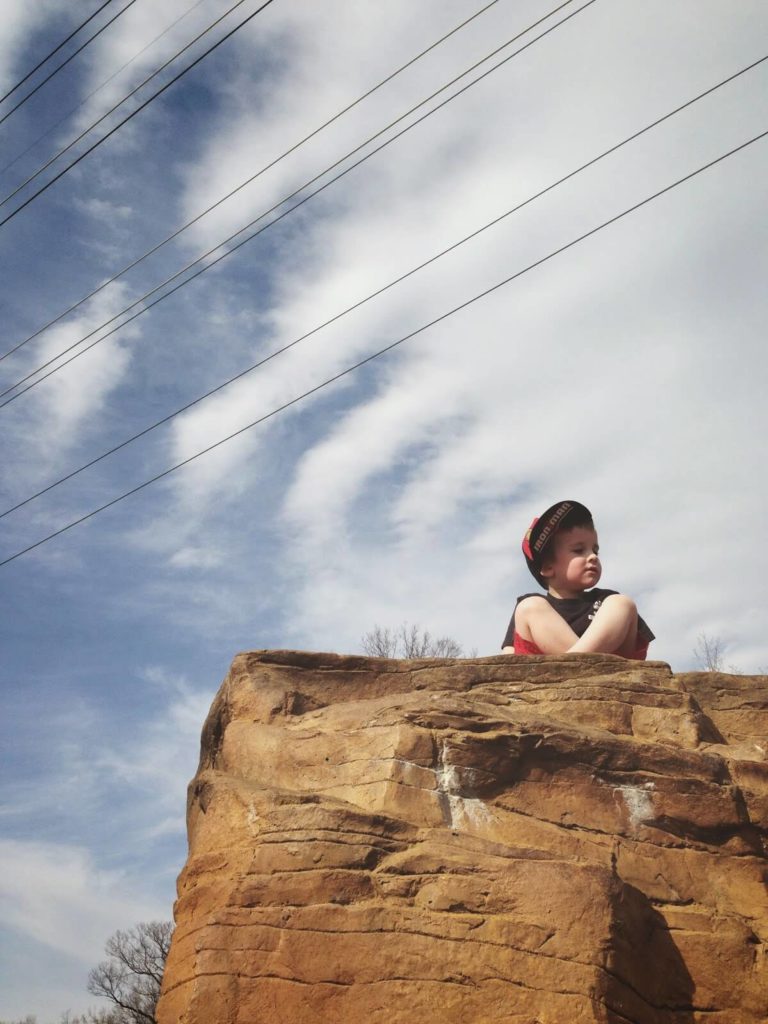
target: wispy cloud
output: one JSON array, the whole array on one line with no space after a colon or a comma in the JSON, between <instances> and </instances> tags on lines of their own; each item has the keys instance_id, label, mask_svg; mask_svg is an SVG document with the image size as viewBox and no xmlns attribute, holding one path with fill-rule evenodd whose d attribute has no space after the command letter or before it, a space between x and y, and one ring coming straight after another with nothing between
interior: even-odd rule
<instances>
[{"instance_id":1,"label":"wispy cloud","mask_svg":"<svg viewBox=\"0 0 768 1024\"><path fill-rule=\"evenodd\" d=\"M101 419L111 395L124 379L130 363L130 341L139 336L140 327L132 323L118 336L98 343L90 352L64 366L64 362L80 351L79 340L93 333L92 341L99 337L96 329L121 311L129 293L123 286L114 285L94 298L83 311L51 328L35 343L20 351L18 357L5 366L6 388L30 374L39 367L50 364L20 388L34 384L40 376L56 370L50 378L41 382L9 405L3 414L19 444L23 442L26 452L24 461L14 464L12 474L6 473L6 485L21 484L26 488L50 474L56 465L83 441L100 433Z\"/></svg>"},{"instance_id":2,"label":"wispy cloud","mask_svg":"<svg viewBox=\"0 0 768 1024\"><path fill-rule=\"evenodd\" d=\"M116 919L131 922L165 915L165 910L155 901L143 900L136 891L135 882L123 873L99 870L87 848L55 843L0 840L0 903L5 924L60 952L75 956L84 964L92 966L100 957L105 940L114 928Z\"/></svg>"},{"instance_id":3,"label":"wispy cloud","mask_svg":"<svg viewBox=\"0 0 768 1024\"><path fill-rule=\"evenodd\" d=\"M114 742L97 747L93 753L94 772L107 781L109 790L122 789L126 795L124 806L126 810L139 808L139 814L130 825L135 843L173 831L178 837L184 834L186 787L194 772L201 728L211 702L211 687L196 690L183 678L157 666L148 668L141 674L154 691L158 707L155 716L143 725L141 738L130 743Z\"/></svg>"},{"instance_id":4,"label":"wispy cloud","mask_svg":"<svg viewBox=\"0 0 768 1024\"><path fill-rule=\"evenodd\" d=\"M57 17L61 12L56 0L43 0L38 4L33 5L18 3L11 3L4 9L2 23L0 27L0 84L4 91L10 88L29 71L45 52L44 48L35 61L30 62L26 48L26 44L31 34L50 22L51 17ZM77 23L78 16L86 7L84 0L69 5L73 25L67 25L61 33L63 38ZM27 87L14 94L14 103L18 102L29 88ZM59 22L60 31L65 23Z\"/></svg>"}]
</instances>

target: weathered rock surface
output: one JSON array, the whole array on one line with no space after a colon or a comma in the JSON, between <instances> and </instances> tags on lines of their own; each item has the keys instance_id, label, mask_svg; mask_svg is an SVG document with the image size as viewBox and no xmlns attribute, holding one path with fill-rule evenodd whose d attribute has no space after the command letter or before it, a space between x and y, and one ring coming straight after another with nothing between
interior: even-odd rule
<instances>
[{"instance_id":1,"label":"weathered rock surface","mask_svg":"<svg viewBox=\"0 0 768 1024\"><path fill-rule=\"evenodd\" d=\"M174 937L158 1012L159 1024L432 1024L626 1024L764 1024L768 1019L768 678L702 674L673 675L664 663L636 663L601 655L406 662L269 650L237 656L204 725L200 768L188 796L189 858L180 878Z\"/></svg>"}]
</instances>

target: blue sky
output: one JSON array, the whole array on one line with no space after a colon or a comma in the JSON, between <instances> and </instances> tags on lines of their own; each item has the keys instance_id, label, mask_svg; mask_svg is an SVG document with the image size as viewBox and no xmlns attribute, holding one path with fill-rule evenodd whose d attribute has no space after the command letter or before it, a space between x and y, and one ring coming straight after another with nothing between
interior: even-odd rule
<instances>
[{"instance_id":1,"label":"blue sky","mask_svg":"<svg viewBox=\"0 0 768 1024\"><path fill-rule=\"evenodd\" d=\"M768 234L764 213L768 142L763 139L373 362L64 535L1 567L5 777L0 818L0 1018L37 1014L42 1024L92 1004L84 982L111 931L151 917L168 918L185 850L184 787L195 770L201 722L234 653L262 646L356 652L367 629L412 621L489 655L498 651L516 595L533 589L518 546L531 517L559 498L574 497L592 508L600 535L606 586L632 593L657 636L652 655L685 670L700 633L723 638L728 663L750 673L768 664L764 621L768 559L759 539L766 499L765 286ZM345 309L687 100L764 55L768 9L755 2L598 0L197 280L0 410L2 503L8 508ZM265 11L0 229L2 352L7 351L252 175L484 5L460 0L360 4L275 0ZM765 129L766 62L151 434L2 520L1 560L265 414L541 258ZM140 266L0 364L3 391L309 181L424 98L555 7L536 0L501 0ZM231 6L220 0L139 0L48 85L0 126L3 167L58 121L44 139L0 175L1 199ZM98 5L92 0L7 1L0 31L0 84L9 87ZM575 1L497 56L496 62L581 6ZM248 0L213 33L215 39L259 6ZM111 126L158 86L154 83L104 123Z\"/></svg>"}]
</instances>

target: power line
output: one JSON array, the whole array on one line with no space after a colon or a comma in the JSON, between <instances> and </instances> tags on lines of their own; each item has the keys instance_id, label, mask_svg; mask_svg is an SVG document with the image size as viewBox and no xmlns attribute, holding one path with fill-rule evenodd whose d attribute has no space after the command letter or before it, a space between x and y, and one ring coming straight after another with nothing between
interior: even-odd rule
<instances>
[{"instance_id":1,"label":"power line","mask_svg":"<svg viewBox=\"0 0 768 1024\"><path fill-rule=\"evenodd\" d=\"M12 86L0 99L0 103L6 100L10 96L33 75L52 57L61 49L107 6L113 1L111 0L106 0L99 7L52 50L34 67Z\"/></svg>"},{"instance_id":2,"label":"power line","mask_svg":"<svg viewBox=\"0 0 768 1024\"><path fill-rule=\"evenodd\" d=\"M498 0L491 1L387 76L327 120L243 182L150 249L40 328L0 356L1 362L74 311L179 236L186 230L284 159L397 76L497 3ZM573 0L565 0L564 6Z\"/></svg>"},{"instance_id":3,"label":"power line","mask_svg":"<svg viewBox=\"0 0 768 1024\"><path fill-rule=\"evenodd\" d=\"M0 169L0 177L9 170L21 159L87 103L93 97L131 65L136 60L183 20L187 18L191 12L201 5L206 0L197 0L185 12L174 20L162 31L104 80L75 106L60 118L54 122L31 143L8 163Z\"/></svg>"},{"instance_id":4,"label":"power line","mask_svg":"<svg viewBox=\"0 0 768 1024\"><path fill-rule=\"evenodd\" d=\"M373 135L230 236L197 258L104 323L54 356L0 393L0 398L4 397L51 364L117 320L209 257L314 183L394 126L518 39L571 1L566 1L481 59ZM346 175L483 79L595 2L590 0L585 4L499 62L402 130L283 212L267 224L241 241L113 329L35 381L0 405L0 409L25 393L133 320L201 275Z\"/></svg>"},{"instance_id":5,"label":"power line","mask_svg":"<svg viewBox=\"0 0 768 1024\"><path fill-rule=\"evenodd\" d=\"M243 4L247 0L237 0L232 6L180 50L153 72L87 128L60 150L0 201L0 206L5 205L29 184L72 148L145 86L179 58L184 53L230 15L235 9Z\"/></svg>"},{"instance_id":6,"label":"power line","mask_svg":"<svg viewBox=\"0 0 768 1024\"><path fill-rule=\"evenodd\" d=\"M707 89L635 132L465 236L333 316L225 381L60 478L13 506L0 513L0 519L23 507L89 468L146 435L284 353L400 283L506 219L517 212L617 151L768 59L767 55Z\"/></svg>"},{"instance_id":7,"label":"power line","mask_svg":"<svg viewBox=\"0 0 768 1024\"><path fill-rule=\"evenodd\" d=\"M585 4L497 63L420 117L285 210L265 225L236 243L232 247L202 267L110 330L0 404L0 410L17 399L80 356L219 263L345 176L512 59L597 1L588 0ZM0 398L7 396L41 371L129 312L200 264L284 204L295 197L398 123L529 31L534 26L529 26L393 121L345 155L233 234L197 258L107 321L61 351L0 393Z\"/></svg>"},{"instance_id":8,"label":"power line","mask_svg":"<svg viewBox=\"0 0 768 1024\"><path fill-rule=\"evenodd\" d=\"M60 64L44 78L14 106L0 118L1 125L79 54L84 49L134 4L137 0L128 0L125 6L76 49Z\"/></svg>"},{"instance_id":9,"label":"power line","mask_svg":"<svg viewBox=\"0 0 768 1024\"><path fill-rule=\"evenodd\" d=\"M693 178L762 139L768 137L767 130L737 146L642 200L532 263L386 346L345 369L193 455L158 474L1 561L0 567L11 562L184 467L197 459L318 392L360 368L486 297L543 264Z\"/></svg>"},{"instance_id":10,"label":"power line","mask_svg":"<svg viewBox=\"0 0 768 1024\"><path fill-rule=\"evenodd\" d=\"M104 135L17 207L0 222L0 228L13 218L103 143L174 84L273 2L273 0L264 0L260 7L228 32L207 50L142 103L124 119L120 121ZM238 0L237 6L244 0Z\"/></svg>"}]
</instances>

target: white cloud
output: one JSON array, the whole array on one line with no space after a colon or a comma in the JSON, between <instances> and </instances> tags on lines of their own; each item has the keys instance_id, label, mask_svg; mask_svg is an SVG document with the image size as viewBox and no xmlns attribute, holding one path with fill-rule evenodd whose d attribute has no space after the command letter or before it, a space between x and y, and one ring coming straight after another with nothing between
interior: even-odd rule
<instances>
[{"instance_id":1,"label":"white cloud","mask_svg":"<svg viewBox=\"0 0 768 1024\"><path fill-rule=\"evenodd\" d=\"M4 924L56 950L77 958L83 964L91 966L100 959L105 939L121 924L166 916L168 910L137 894L134 880L121 873L99 868L89 851L82 847L53 842L0 840L0 904Z\"/></svg>"},{"instance_id":2,"label":"white cloud","mask_svg":"<svg viewBox=\"0 0 768 1024\"><path fill-rule=\"evenodd\" d=\"M50 363L46 368L20 388L26 388L47 374L52 374L10 404L4 414L15 437L26 446L26 458L5 465L6 483L10 486L27 488L49 477L61 458L89 437L100 433L101 416L107 411L110 397L124 379L130 364L130 342L140 335L140 325L133 323L65 366L67 360L100 336L97 328L120 312L129 299L127 288L118 284L103 290L76 315L51 328L21 352L21 358L13 362L6 371L9 384ZM80 347L76 342L93 332L93 336Z\"/></svg>"},{"instance_id":3,"label":"white cloud","mask_svg":"<svg viewBox=\"0 0 768 1024\"><path fill-rule=\"evenodd\" d=\"M0 85L4 91L17 83L45 54L45 49L27 67L26 44L29 36L50 22L51 17L58 17L61 13L61 7L57 0L42 0L34 5L18 2L12 2L4 5L3 16L0 26ZM61 39L67 35L78 22L85 8L85 0L77 0L67 6L72 24L59 22ZM13 104L18 103L30 88L29 82L13 94Z\"/></svg>"},{"instance_id":4,"label":"white cloud","mask_svg":"<svg viewBox=\"0 0 768 1024\"><path fill-rule=\"evenodd\" d=\"M124 204L111 203L110 201L94 197L90 199L78 202L78 206L88 215L106 222L107 221L116 219L124 221L131 217L134 211L131 206Z\"/></svg>"},{"instance_id":5,"label":"white cloud","mask_svg":"<svg viewBox=\"0 0 768 1024\"><path fill-rule=\"evenodd\" d=\"M192 546L181 548L174 553L168 561L171 566L181 569L208 569L222 565L223 559L221 552Z\"/></svg>"},{"instance_id":6,"label":"white cloud","mask_svg":"<svg viewBox=\"0 0 768 1024\"><path fill-rule=\"evenodd\" d=\"M81 1013L92 1000L85 990L87 970L102 959L105 940L117 929L134 926L138 921L170 918L174 877L183 865L185 788L195 769L201 728L212 693L193 689L185 680L158 667L150 667L134 685L138 702L148 684L155 692L152 713L138 717L129 731L120 730L119 722L105 719L92 702L68 698L58 710L55 699L50 699L25 752L39 775L6 791L2 813L5 833L17 832L20 838L0 840L0 909L9 955L5 962L15 964L0 1001L1 1015L46 1014L51 1021L68 1008ZM79 836L79 840L23 838L31 834ZM41 963L50 974L50 985L39 988Z\"/></svg>"},{"instance_id":7,"label":"white cloud","mask_svg":"<svg viewBox=\"0 0 768 1024\"><path fill-rule=\"evenodd\" d=\"M174 832L179 841L183 835L187 785L196 770L200 732L213 695L213 686L197 689L182 677L155 666L143 670L139 679L130 681L144 710L127 733L122 729L120 719L113 720L91 700L70 695L66 700L49 699L35 726L29 725L25 753L37 772L6 795L0 813L8 825L47 833L62 827L69 833L82 836L92 859L97 863L115 831L121 833L121 847L114 860L122 865L137 857L142 863L152 858L151 840ZM122 877L125 885L152 892L157 880ZM104 815L109 819L109 828L104 828Z\"/></svg>"},{"instance_id":8,"label":"white cloud","mask_svg":"<svg viewBox=\"0 0 768 1024\"><path fill-rule=\"evenodd\" d=\"M186 787L195 770L201 729L212 699L211 689L196 690L184 679L155 666L145 670L144 678L165 698L160 708L143 726L141 738L130 743L104 745L95 749L93 757L95 769L101 777L107 777L110 788L120 788L131 794L129 806L140 809L134 824L140 841L172 832L183 834L185 825Z\"/></svg>"},{"instance_id":9,"label":"white cloud","mask_svg":"<svg viewBox=\"0 0 768 1024\"><path fill-rule=\"evenodd\" d=\"M230 7L231 3L224 0L202 3L198 0L165 0L160 11L156 6L139 3L131 7L85 51L89 74L84 91L88 97L68 135L75 136L103 115L163 64L170 59ZM161 76L155 78L139 92L131 104L120 110L107 124L112 125L115 119L121 119L192 61L202 50L213 43L218 36L215 32L188 51ZM235 23L231 19L220 28L220 35Z\"/></svg>"},{"instance_id":10,"label":"white cloud","mask_svg":"<svg viewBox=\"0 0 768 1024\"><path fill-rule=\"evenodd\" d=\"M106 939L119 928L129 928L141 921L163 920L171 916L168 904L150 893L152 886L145 885L128 871L105 868L86 846L54 841L0 839L0 911L2 915L3 971L5 975L0 1010L3 1016L15 1019L31 1012L42 1020L56 1021L65 1009L82 1012L95 1001L86 992L87 971L103 959Z\"/></svg>"}]
</instances>

